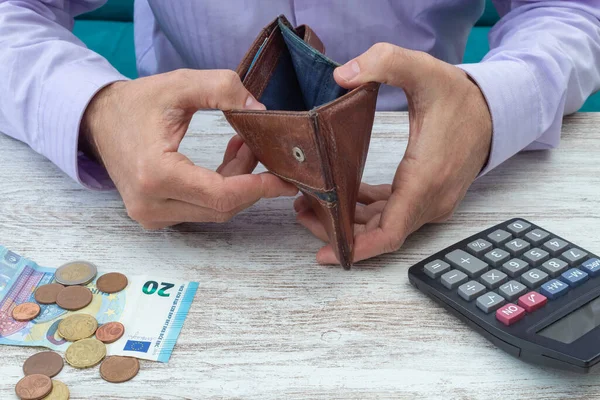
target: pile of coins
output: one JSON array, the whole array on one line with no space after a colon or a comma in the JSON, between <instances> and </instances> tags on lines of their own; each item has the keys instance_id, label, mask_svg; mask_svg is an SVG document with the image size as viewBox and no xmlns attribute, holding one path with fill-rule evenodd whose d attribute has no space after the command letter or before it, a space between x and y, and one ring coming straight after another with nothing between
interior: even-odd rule
<instances>
[{"instance_id":1,"label":"pile of coins","mask_svg":"<svg viewBox=\"0 0 600 400\"><path fill-rule=\"evenodd\" d=\"M60 321L57 330L58 335L73 343L66 349L65 358L68 364L75 368L89 368L101 364L99 369L101 377L108 382L117 383L128 381L137 375L140 366L137 358L118 356L106 357L106 345L114 342L123 336L125 329L120 322L109 322L99 327L97 319L88 314L81 313L71 315ZM12 316L16 321L30 321L40 314L40 304L56 304L66 310L75 311L84 308L91 303L93 296L91 291L85 286L96 278L97 267L89 262L77 261L61 266L55 273L55 282L38 287L34 294L34 298L37 303L29 302L20 304L13 309ZM17 384L15 390L18 397L23 400L68 400L70 395L68 387L60 381L51 379L63 369L64 363L62 356L54 351L43 351L28 358L23 366L24 377ZM118 273L108 273L101 276L96 283L98 290L107 293L116 293L126 288L128 281L125 275Z\"/></svg>"}]
</instances>

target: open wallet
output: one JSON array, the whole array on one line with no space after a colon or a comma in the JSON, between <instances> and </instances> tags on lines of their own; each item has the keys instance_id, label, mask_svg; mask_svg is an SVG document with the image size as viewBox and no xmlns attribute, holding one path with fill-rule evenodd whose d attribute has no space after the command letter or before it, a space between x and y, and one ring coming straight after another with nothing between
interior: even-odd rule
<instances>
[{"instance_id":1,"label":"open wallet","mask_svg":"<svg viewBox=\"0 0 600 400\"><path fill-rule=\"evenodd\" d=\"M369 146L379 84L372 82L348 91L335 83L333 72L339 65L325 56L323 43L306 24L294 29L284 16L280 16L261 31L237 69L244 85L254 97L266 106L266 111L232 110L224 113L230 124L245 141L261 163L272 173L297 186L308 199L313 210L326 229L331 244L341 264L347 269L351 268L353 257L354 219L357 197Z\"/></svg>"}]
</instances>

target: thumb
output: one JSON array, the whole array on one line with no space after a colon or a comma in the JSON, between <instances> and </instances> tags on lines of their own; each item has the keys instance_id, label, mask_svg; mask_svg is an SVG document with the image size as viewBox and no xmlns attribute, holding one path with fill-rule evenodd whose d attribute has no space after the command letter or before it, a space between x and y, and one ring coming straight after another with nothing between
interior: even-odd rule
<instances>
[{"instance_id":1,"label":"thumb","mask_svg":"<svg viewBox=\"0 0 600 400\"><path fill-rule=\"evenodd\" d=\"M379 82L409 90L421 81L428 72L433 58L426 53L407 49L387 43L377 43L364 53L334 70L334 78L339 85L345 88L351 89L368 82Z\"/></svg>"}]
</instances>

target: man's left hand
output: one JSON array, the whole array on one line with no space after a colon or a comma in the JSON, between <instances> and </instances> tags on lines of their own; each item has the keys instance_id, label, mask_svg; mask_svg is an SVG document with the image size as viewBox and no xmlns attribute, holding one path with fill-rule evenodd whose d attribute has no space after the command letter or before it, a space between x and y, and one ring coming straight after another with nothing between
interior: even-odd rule
<instances>
[{"instance_id":1,"label":"man's left hand","mask_svg":"<svg viewBox=\"0 0 600 400\"><path fill-rule=\"evenodd\" d=\"M392 184L373 186L363 183L360 188L355 220L355 243L354 262L397 250L401 247L408 235L427 223L447 220L451 216L468 189L486 163L490 150L492 134L491 116L485 98L477 85L459 68L439 60L425 53L406 49L380 42L361 55L335 70L334 77L339 85L351 89L367 82L374 81L402 88L408 100L410 131L408 146L395 174ZM295 203L298 220L316 236L326 241L327 236L323 226L309 207L305 198L301 197ZM331 246L327 245L317 253L317 262L324 264L339 263Z\"/></svg>"}]
</instances>

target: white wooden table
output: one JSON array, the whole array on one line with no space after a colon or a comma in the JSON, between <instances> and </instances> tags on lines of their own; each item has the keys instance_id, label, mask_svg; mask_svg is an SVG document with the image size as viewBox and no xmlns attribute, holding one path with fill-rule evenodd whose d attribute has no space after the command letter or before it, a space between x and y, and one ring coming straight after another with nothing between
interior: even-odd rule
<instances>
[{"instance_id":1,"label":"white wooden table","mask_svg":"<svg viewBox=\"0 0 600 400\"><path fill-rule=\"evenodd\" d=\"M67 366L57 378L69 385L73 399L205 399L216 398L289 399L322 398L357 399L374 398L509 399L513 398L588 399L600 396L600 376L580 375L529 365L499 350L409 284L406 271L410 266L451 243L513 216L525 217L592 250L600 251L600 114L578 114L565 119L561 147L554 151L520 154L475 183L452 220L444 224L427 226L413 235L399 252L358 264L352 271L316 265L315 254L321 244L296 222L290 197L261 202L224 225L188 224L149 233L128 218L117 192L86 192L53 165L21 143L0 134L0 243L42 265L56 266L73 259L89 259L104 268L131 274L144 272L200 281L200 288L169 364L142 362L138 377L124 384L108 384L101 379L97 368L79 371ZM378 113L364 179L370 183L389 183L404 151L409 131L406 113ZM182 145L182 152L204 167L217 167L232 130L219 112L197 114ZM39 349L0 347L0 399L12 399L24 360Z\"/></svg>"}]
</instances>

